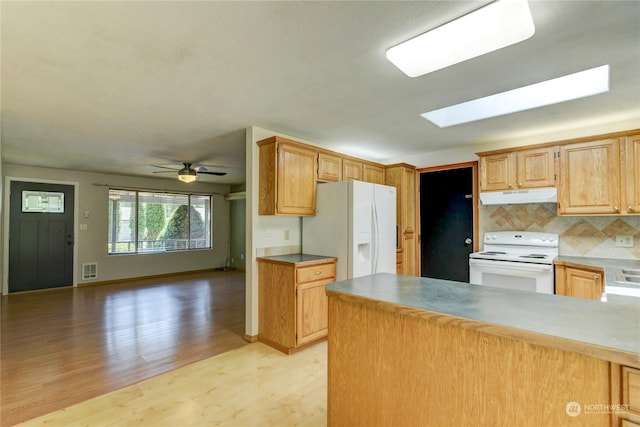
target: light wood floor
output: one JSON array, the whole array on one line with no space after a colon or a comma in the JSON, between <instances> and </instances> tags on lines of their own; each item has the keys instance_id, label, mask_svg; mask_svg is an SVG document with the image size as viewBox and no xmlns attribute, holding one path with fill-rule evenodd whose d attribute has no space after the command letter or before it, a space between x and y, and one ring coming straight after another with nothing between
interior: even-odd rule
<instances>
[{"instance_id":1,"label":"light wood floor","mask_svg":"<svg viewBox=\"0 0 640 427\"><path fill-rule=\"evenodd\" d=\"M214 426L254 426L258 427L279 426L326 426L327 378L327 343L325 341L288 356L260 343L254 343L209 359L191 364L122 389L23 423L24 427L47 426L79 427L84 426L99 427L116 426L120 427L157 426L203 427Z\"/></svg>"},{"instance_id":2,"label":"light wood floor","mask_svg":"<svg viewBox=\"0 0 640 427\"><path fill-rule=\"evenodd\" d=\"M87 287L58 289L31 293L12 294L1 298L0 401L0 425L9 426L104 394L169 371L243 346L245 289L243 272L210 272Z\"/></svg>"}]
</instances>

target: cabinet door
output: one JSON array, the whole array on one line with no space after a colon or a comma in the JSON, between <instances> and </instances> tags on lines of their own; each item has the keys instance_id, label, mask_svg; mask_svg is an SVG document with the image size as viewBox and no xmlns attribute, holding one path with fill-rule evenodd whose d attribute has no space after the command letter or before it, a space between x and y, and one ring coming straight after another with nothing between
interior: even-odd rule
<instances>
[{"instance_id":1,"label":"cabinet door","mask_svg":"<svg viewBox=\"0 0 640 427\"><path fill-rule=\"evenodd\" d=\"M403 193L403 226L402 237L404 241L402 246L404 250L403 259L403 274L408 275L416 275L416 235L415 231L416 227L416 204L415 181L415 170L407 168L403 172L403 183L405 190Z\"/></svg>"},{"instance_id":2,"label":"cabinet door","mask_svg":"<svg viewBox=\"0 0 640 427\"><path fill-rule=\"evenodd\" d=\"M558 214L563 215L600 214L615 214L620 213L620 187L619 146L617 138L605 140L565 145L559 148L560 164L559 168L560 178L558 196Z\"/></svg>"},{"instance_id":3,"label":"cabinet door","mask_svg":"<svg viewBox=\"0 0 640 427\"><path fill-rule=\"evenodd\" d=\"M515 177L515 158L514 153L504 153L492 155L484 156L480 159L481 169L481 191L499 191L508 190L514 188Z\"/></svg>"},{"instance_id":4,"label":"cabinet door","mask_svg":"<svg viewBox=\"0 0 640 427\"><path fill-rule=\"evenodd\" d=\"M328 298L325 291L325 285L333 282L335 279L329 279L302 284L297 285L297 319L296 326L297 346L310 342L327 335L328 321Z\"/></svg>"},{"instance_id":5,"label":"cabinet door","mask_svg":"<svg viewBox=\"0 0 640 427\"><path fill-rule=\"evenodd\" d=\"M367 182L379 184L385 184L385 173L384 168L368 164L364 164L363 169L363 176L364 174L363 180Z\"/></svg>"},{"instance_id":6,"label":"cabinet door","mask_svg":"<svg viewBox=\"0 0 640 427\"><path fill-rule=\"evenodd\" d=\"M565 269L566 279L566 284L567 296L583 298L596 300L600 300L603 292L603 288L602 273L568 267Z\"/></svg>"},{"instance_id":7,"label":"cabinet door","mask_svg":"<svg viewBox=\"0 0 640 427\"><path fill-rule=\"evenodd\" d=\"M362 163L358 162L348 159L343 159L342 163L343 165L343 171L342 175L344 180L362 180L363 175L362 170Z\"/></svg>"},{"instance_id":8,"label":"cabinet door","mask_svg":"<svg viewBox=\"0 0 640 427\"><path fill-rule=\"evenodd\" d=\"M555 164L554 159L555 147L549 147L520 151L516 151L517 188L528 188L551 187L555 186Z\"/></svg>"},{"instance_id":9,"label":"cabinet door","mask_svg":"<svg viewBox=\"0 0 640 427\"><path fill-rule=\"evenodd\" d=\"M625 205L627 214L640 214L640 135L636 135L625 138L625 186L622 191L626 191L626 201Z\"/></svg>"},{"instance_id":10,"label":"cabinet door","mask_svg":"<svg viewBox=\"0 0 640 427\"><path fill-rule=\"evenodd\" d=\"M316 159L317 153L312 150L288 144L280 144L278 152L277 203L277 213L295 215L315 215L317 178Z\"/></svg>"},{"instance_id":11,"label":"cabinet door","mask_svg":"<svg viewBox=\"0 0 640 427\"><path fill-rule=\"evenodd\" d=\"M336 182L342 180L342 160L340 157L331 155L324 153L319 153L318 158L318 180L323 181Z\"/></svg>"}]
</instances>

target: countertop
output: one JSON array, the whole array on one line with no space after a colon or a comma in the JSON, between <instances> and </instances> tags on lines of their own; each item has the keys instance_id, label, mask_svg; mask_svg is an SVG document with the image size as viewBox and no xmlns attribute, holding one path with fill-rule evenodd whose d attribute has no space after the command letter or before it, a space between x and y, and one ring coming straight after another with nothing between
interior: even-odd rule
<instances>
[{"instance_id":1,"label":"countertop","mask_svg":"<svg viewBox=\"0 0 640 427\"><path fill-rule=\"evenodd\" d=\"M326 286L327 294L351 300L355 297L364 303L372 304L381 309L392 310L405 315L436 320L440 322L456 322L459 326L478 329L484 332L584 354L617 363L640 367L640 299L631 297L621 297L606 302L529 292L494 288L436 279L379 273L375 275L336 282Z\"/></svg>"},{"instance_id":2,"label":"countertop","mask_svg":"<svg viewBox=\"0 0 640 427\"><path fill-rule=\"evenodd\" d=\"M292 254L272 256L262 257L258 257L257 260L261 260L269 262L290 264L301 265L312 265L332 260L338 260L334 257L306 254L296 253L298 254Z\"/></svg>"},{"instance_id":3,"label":"countertop","mask_svg":"<svg viewBox=\"0 0 640 427\"><path fill-rule=\"evenodd\" d=\"M606 300L618 298L618 295L632 295L636 297L640 297L640 285L622 283L615 281L615 273L618 268L636 269L640 269L640 260L616 259L587 257L571 256L559 256L554 260L554 264L559 264L571 267L594 267L604 270L604 281L605 291L602 299ZM640 300L637 301L640 305Z\"/></svg>"}]
</instances>

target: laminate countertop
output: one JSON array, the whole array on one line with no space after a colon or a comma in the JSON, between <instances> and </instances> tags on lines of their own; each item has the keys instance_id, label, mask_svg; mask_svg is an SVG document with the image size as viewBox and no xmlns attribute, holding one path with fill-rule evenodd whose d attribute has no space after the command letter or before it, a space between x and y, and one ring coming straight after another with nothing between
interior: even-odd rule
<instances>
[{"instance_id":1,"label":"laminate countertop","mask_svg":"<svg viewBox=\"0 0 640 427\"><path fill-rule=\"evenodd\" d=\"M352 301L357 298L361 303L375 306L380 309L420 318L452 323L488 333L578 353L640 368L640 299L631 297L620 297L607 302L529 292L495 288L445 280L380 273L374 275L336 282L326 286L327 294Z\"/></svg>"},{"instance_id":2,"label":"laminate countertop","mask_svg":"<svg viewBox=\"0 0 640 427\"><path fill-rule=\"evenodd\" d=\"M258 257L257 260L275 263L287 264L304 265L312 265L338 259L335 257L325 256L306 254L298 253L296 254L291 254L272 256L262 257Z\"/></svg>"}]
</instances>

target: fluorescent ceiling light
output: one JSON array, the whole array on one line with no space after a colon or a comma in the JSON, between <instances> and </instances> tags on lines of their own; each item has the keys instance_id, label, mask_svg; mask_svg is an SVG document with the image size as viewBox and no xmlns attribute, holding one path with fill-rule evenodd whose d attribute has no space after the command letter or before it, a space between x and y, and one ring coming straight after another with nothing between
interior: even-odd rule
<instances>
[{"instance_id":1,"label":"fluorescent ceiling light","mask_svg":"<svg viewBox=\"0 0 640 427\"><path fill-rule=\"evenodd\" d=\"M498 0L486 6L391 48L387 50L385 57L410 77L416 77L502 48L530 38L536 31L526 0Z\"/></svg>"},{"instance_id":2,"label":"fluorescent ceiling light","mask_svg":"<svg viewBox=\"0 0 640 427\"><path fill-rule=\"evenodd\" d=\"M442 128L526 110L608 92L609 88L609 65L604 65L595 68L519 88L447 107L421 114L421 116Z\"/></svg>"}]
</instances>

